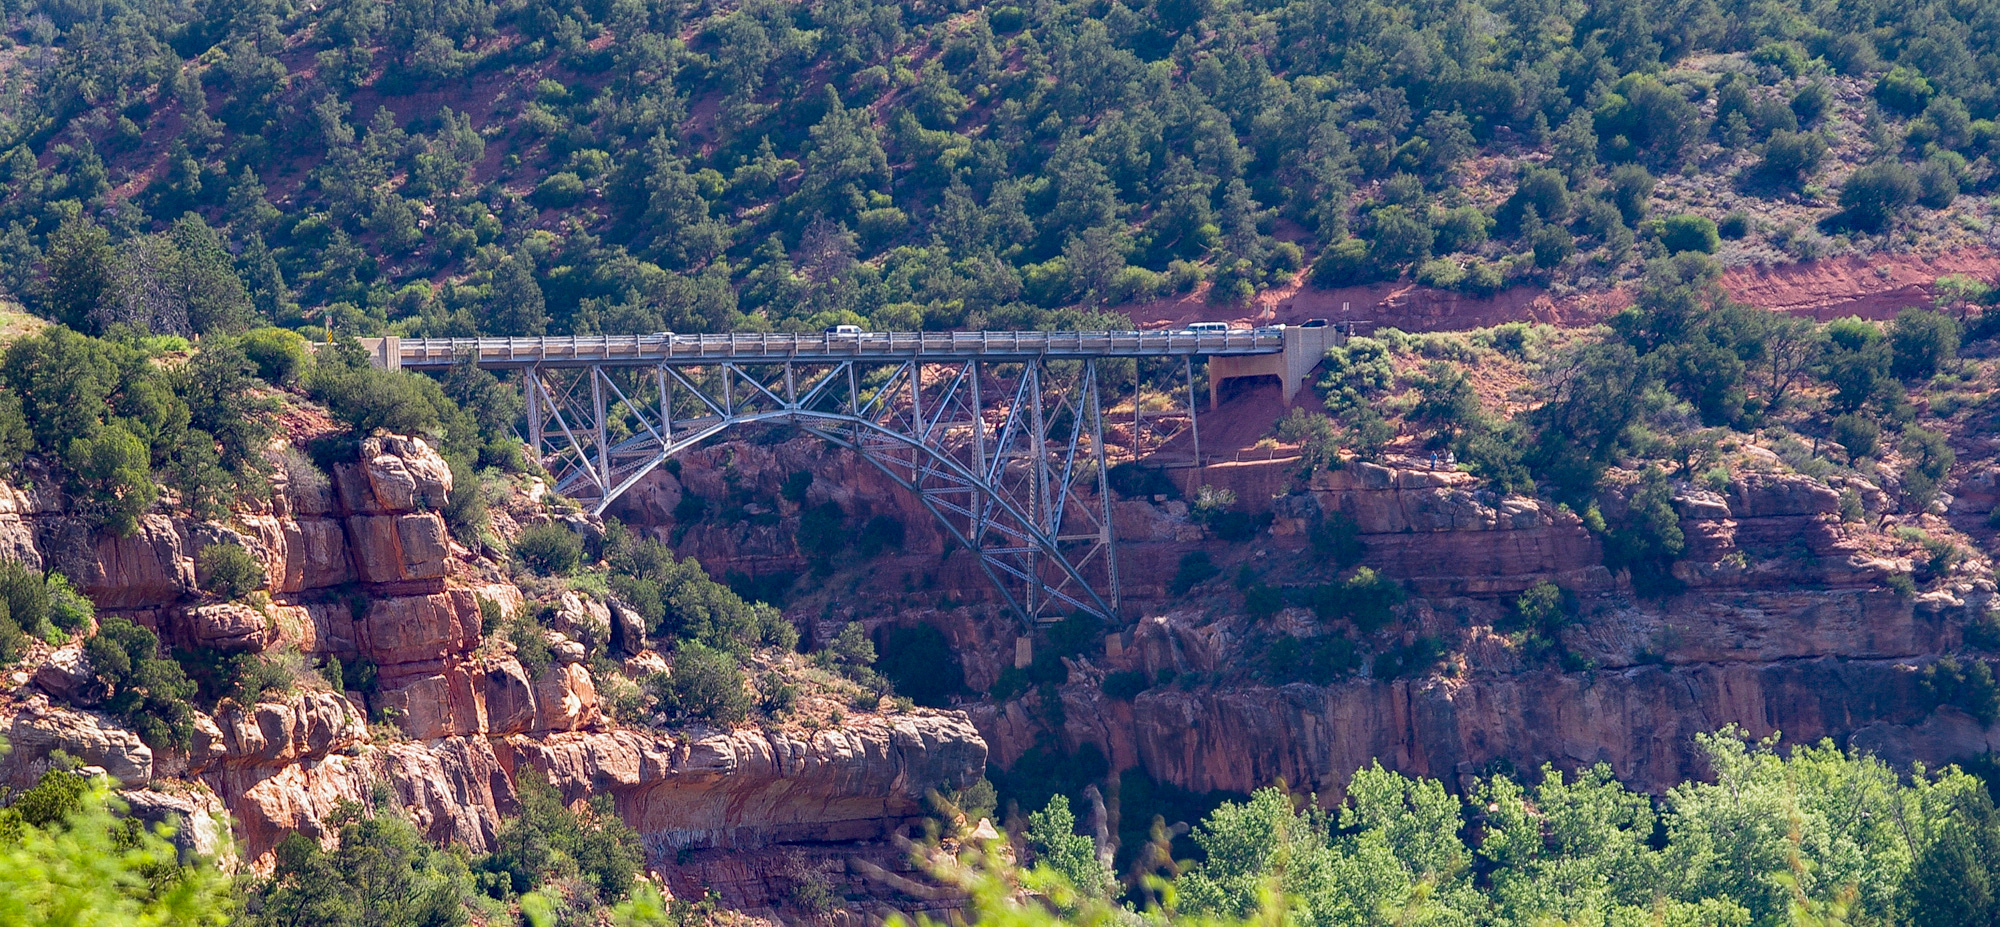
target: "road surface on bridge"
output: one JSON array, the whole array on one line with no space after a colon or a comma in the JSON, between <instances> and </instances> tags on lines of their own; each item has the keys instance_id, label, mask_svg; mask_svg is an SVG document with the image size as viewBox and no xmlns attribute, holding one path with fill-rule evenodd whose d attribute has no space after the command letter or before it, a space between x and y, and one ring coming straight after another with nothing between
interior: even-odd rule
<instances>
[{"instance_id":1,"label":"road surface on bridge","mask_svg":"<svg viewBox=\"0 0 2000 927\"><path fill-rule=\"evenodd\" d=\"M461 356L470 355L481 368L569 367L737 362L843 361L860 358L1017 360L1134 357L1275 355L1284 352L1288 342L1316 329L1268 329L1221 332L1153 331L1082 331L882 332L803 334L769 333L609 335L514 338L433 339L401 338L363 339L380 367L433 371L449 367Z\"/></svg>"}]
</instances>

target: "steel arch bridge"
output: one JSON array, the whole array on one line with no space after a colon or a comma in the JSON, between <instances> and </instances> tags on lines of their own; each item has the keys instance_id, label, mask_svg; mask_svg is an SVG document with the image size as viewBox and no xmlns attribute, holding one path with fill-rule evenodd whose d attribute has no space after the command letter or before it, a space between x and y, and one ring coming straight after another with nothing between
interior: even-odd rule
<instances>
[{"instance_id":1,"label":"steel arch bridge","mask_svg":"<svg viewBox=\"0 0 2000 927\"><path fill-rule=\"evenodd\" d=\"M957 542L973 553L1008 605L1029 621L1048 621L1079 611L1110 618L1120 606L1120 583L1107 473L1102 361L1119 357L1174 362L1186 377L1186 412L1147 416L1135 394L1128 446L1164 442L1188 430L1200 459L1192 360L1196 356L1239 358L1252 363L1309 349L1314 361L1335 336L1329 329L1218 332L996 332L590 336L547 338L364 340L378 364L391 368L441 370L458 363L522 372L529 444L562 492L598 514L672 456L736 425L783 423L847 448L915 495Z\"/></svg>"}]
</instances>

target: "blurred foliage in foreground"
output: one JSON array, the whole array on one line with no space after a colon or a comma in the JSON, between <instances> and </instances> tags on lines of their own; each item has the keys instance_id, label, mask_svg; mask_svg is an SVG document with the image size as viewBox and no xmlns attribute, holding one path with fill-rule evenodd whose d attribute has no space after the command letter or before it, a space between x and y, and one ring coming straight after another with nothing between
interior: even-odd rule
<instances>
[{"instance_id":1,"label":"blurred foliage in foreground","mask_svg":"<svg viewBox=\"0 0 2000 927\"><path fill-rule=\"evenodd\" d=\"M1156 819L1152 848L1122 874L1112 871L1110 849L1079 830L1066 796L1055 796L1014 841L966 842L956 856L931 847L928 864L937 886L897 880L907 893L947 907L962 897L964 922L994 927L1172 924L1206 927L1233 925L1595 925L1599 927L1774 927L1778 925L1986 925L2000 915L2000 817L1980 780L1959 770L1897 772L1871 756L1841 752L1828 741L1783 752L1729 728L1699 740L1709 775L1653 798L1625 789L1602 764L1569 776L1546 766L1532 788L1505 774L1475 780L1465 796L1373 765L1356 773L1345 800L1330 811L1275 786L1215 810L1192 830L1201 858L1176 862L1161 851L1175 829ZM496 853L476 859L455 848L434 849L399 815L353 808L342 814L331 850L298 836L285 841L273 877L232 881L209 860L179 856L167 828L148 829L127 818L102 778L59 769L0 809L0 925L199 924L289 924L451 925L476 923L678 925L712 920L713 905L666 901L636 874L637 860L622 824L567 808L547 783L526 781L523 816L503 826Z\"/></svg>"}]
</instances>

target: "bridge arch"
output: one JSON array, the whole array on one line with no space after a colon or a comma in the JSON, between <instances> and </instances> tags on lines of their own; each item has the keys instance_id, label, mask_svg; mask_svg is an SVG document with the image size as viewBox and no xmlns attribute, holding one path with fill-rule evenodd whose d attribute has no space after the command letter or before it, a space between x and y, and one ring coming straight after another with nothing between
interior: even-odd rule
<instances>
[{"instance_id":1,"label":"bridge arch","mask_svg":"<svg viewBox=\"0 0 2000 927\"><path fill-rule=\"evenodd\" d=\"M735 427L760 423L789 424L851 451L917 498L958 546L968 549L1009 606L1030 621L1049 621L1079 611L1111 619L1121 604L1096 361L889 360L765 362L639 367L528 368L525 372L530 443L556 480L556 489L599 513L671 457ZM626 430L632 437L613 443L608 433Z\"/></svg>"},{"instance_id":2,"label":"bridge arch","mask_svg":"<svg viewBox=\"0 0 2000 927\"><path fill-rule=\"evenodd\" d=\"M1190 432L1194 465L1201 461L1192 358L1228 361L1210 377L1278 372L1289 390L1345 332L1322 322L1318 327L1155 331L738 333L457 339L362 339L374 363L390 369L440 370L466 360L483 369L521 371L526 401L527 441L563 492L598 512L675 454L739 424L784 421L851 450L917 497L975 556L1011 606L1032 622L1079 610L1111 618L1120 606L1116 540L1112 524L1097 360L1112 358L1150 359L1179 366L1187 384L1185 414L1147 410L1134 394L1130 446L1159 445Z\"/></svg>"}]
</instances>

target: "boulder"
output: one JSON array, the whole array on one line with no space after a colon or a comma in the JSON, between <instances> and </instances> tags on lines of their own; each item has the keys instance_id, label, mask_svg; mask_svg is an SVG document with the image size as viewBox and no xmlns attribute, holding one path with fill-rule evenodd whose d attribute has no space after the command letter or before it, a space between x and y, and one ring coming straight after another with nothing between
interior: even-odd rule
<instances>
[{"instance_id":1,"label":"boulder","mask_svg":"<svg viewBox=\"0 0 2000 927\"><path fill-rule=\"evenodd\" d=\"M535 727L537 731L564 731L575 730L595 722L598 716L597 697L589 672L584 666L576 664L560 664L552 667L535 680L534 693L537 712Z\"/></svg>"},{"instance_id":2,"label":"boulder","mask_svg":"<svg viewBox=\"0 0 2000 927\"><path fill-rule=\"evenodd\" d=\"M648 644L646 624L643 617L634 610L614 601L609 607L611 618L611 645L618 652L630 655L635 655L645 650Z\"/></svg>"},{"instance_id":3,"label":"boulder","mask_svg":"<svg viewBox=\"0 0 2000 927\"><path fill-rule=\"evenodd\" d=\"M511 656L489 661L483 671L481 690L487 716L487 733L494 735L523 733L533 729L536 719L536 704L533 685L521 664Z\"/></svg>"},{"instance_id":4,"label":"boulder","mask_svg":"<svg viewBox=\"0 0 2000 927\"><path fill-rule=\"evenodd\" d=\"M91 766L100 767L124 785L137 785L149 781L154 775L154 753L137 735L96 714L33 704L16 716L4 732L13 749L0 758L0 783L18 789L30 788L50 766L49 756L59 750Z\"/></svg>"},{"instance_id":5,"label":"boulder","mask_svg":"<svg viewBox=\"0 0 2000 927\"><path fill-rule=\"evenodd\" d=\"M1735 518L1787 516L1809 516L1839 513L1839 492L1810 477L1749 472L1742 474L1732 488L1732 511Z\"/></svg>"},{"instance_id":6,"label":"boulder","mask_svg":"<svg viewBox=\"0 0 2000 927\"><path fill-rule=\"evenodd\" d=\"M34 672L33 681L38 688L56 698L74 705L88 707L96 704L108 693L91 666L80 641L56 649Z\"/></svg>"},{"instance_id":7,"label":"boulder","mask_svg":"<svg viewBox=\"0 0 2000 927\"><path fill-rule=\"evenodd\" d=\"M258 652L274 641L276 628L265 613L246 604L230 602L200 605L185 610L182 622L188 636L198 645L227 651Z\"/></svg>"},{"instance_id":8,"label":"boulder","mask_svg":"<svg viewBox=\"0 0 2000 927\"><path fill-rule=\"evenodd\" d=\"M185 864L204 858L218 860L225 872L234 871L237 863L234 845L230 838L228 811L215 796L204 791L184 794L171 794L151 789L127 789L119 793L134 818L149 826L165 826L171 830L170 838Z\"/></svg>"},{"instance_id":9,"label":"boulder","mask_svg":"<svg viewBox=\"0 0 2000 927\"><path fill-rule=\"evenodd\" d=\"M611 642L613 617L609 607L593 597L572 592L564 592L550 625L592 650L608 646Z\"/></svg>"},{"instance_id":10,"label":"boulder","mask_svg":"<svg viewBox=\"0 0 2000 927\"><path fill-rule=\"evenodd\" d=\"M279 701L267 701L227 711L216 717L228 765L280 765L317 759L367 741L366 725L344 696L326 691L306 690Z\"/></svg>"},{"instance_id":11,"label":"boulder","mask_svg":"<svg viewBox=\"0 0 2000 927\"><path fill-rule=\"evenodd\" d=\"M669 672L669 665L660 654L652 650L644 650L628 658L623 662L622 667L626 674L636 679Z\"/></svg>"},{"instance_id":12,"label":"boulder","mask_svg":"<svg viewBox=\"0 0 2000 927\"><path fill-rule=\"evenodd\" d=\"M383 435L364 439L360 442L358 463L336 464L333 481L340 509L350 515L387 515L439 509L446 504L453 483L448 464L420 438Z\"/></svg>"}]
</instances>

